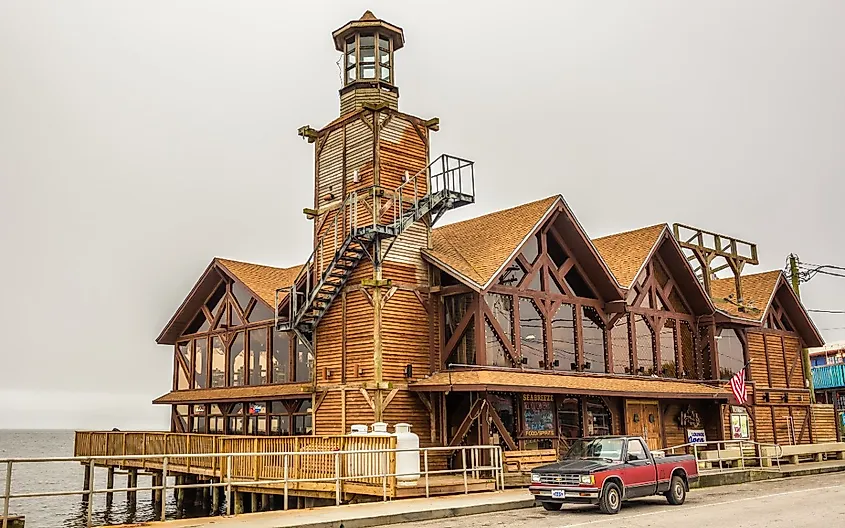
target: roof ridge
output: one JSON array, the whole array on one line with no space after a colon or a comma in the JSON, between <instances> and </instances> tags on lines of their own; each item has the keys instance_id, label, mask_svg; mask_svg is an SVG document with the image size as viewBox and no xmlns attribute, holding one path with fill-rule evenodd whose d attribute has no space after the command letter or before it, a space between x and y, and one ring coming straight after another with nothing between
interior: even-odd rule
<instances>
[{"instance_id":1,"label":"roof ridge","mask_svg":"<svg viewBox=\"0 0 845 528\"><path fill-rule=\"evenodd\" d=\"M220 257L214 257L214 260L220 263L224 263L228 262L238 264L244 264L253 266L257 266L274 269L281 270L288 270L303 266L303 264L300 264L292 266L282 267L245 261Z\"/></svg>"},{"instance_id":2,"label":"roof ridge","mask_svg":"<svg viewBox=\"0 0 845 528\"><path fill-rule=\"evenodd\" d=\"M619 232L607 234L600 237L592 238L591 237L591 241L596 241L616 236L619 236L636 232L643 231L659 227L668 228L669 224L666 222L651 225Z\"/></svg>"},{"instance_id":3,"label":"roof ridge","mask_svg":"<svg viewBox=\"0 0 845 528\"><path fill-rule=\"evenodd\" d=\"M496 210L481 215L448 224L432 229L432 231L440 231L447 228L463 224L485 218L495 214L499 214L521 208L526 207L550 200L555 200L563 196L560 194L556 194L540 199L534 200L514 206Z\"/></svg>"}]
</instances>

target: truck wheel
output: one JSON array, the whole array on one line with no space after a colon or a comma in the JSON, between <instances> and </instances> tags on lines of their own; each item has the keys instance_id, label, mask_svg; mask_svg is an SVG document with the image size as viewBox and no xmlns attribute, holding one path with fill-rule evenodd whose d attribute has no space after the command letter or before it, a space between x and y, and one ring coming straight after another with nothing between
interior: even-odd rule
<instances>
[{"instance_id":1,"label":"truck wheel","mask_svg":"<svg viewBox=\"0 0 845 528\"><path fill-rule=\"evenodd\" d=\"M685 484L682 478L678 475L674 475L670 482L669 490L665 495L670 505L681 505L685 502L686 492Z\"/></svg>"},{"instance_id":2,"label":"truck wheel","mask_svg":"<svg viewBox=\"0 0 845 528\"><path fill-rule=\"evenodd\" d=\"M542 504L543 508L547 511L560 511L562 506L562 503L542 502Z\"/></svg>"},{"instance_id":3,"label":"truck wheel","mask_svg":"<svg viewBox=\"0 0 845 528\"><path fill-rule=\"evenodd\" d=\"M607 514L617 514L621 508L622 496L621 490L616 483L611 482L605 485L599 504L601 512Z\"/></svg>"}]
</instances>

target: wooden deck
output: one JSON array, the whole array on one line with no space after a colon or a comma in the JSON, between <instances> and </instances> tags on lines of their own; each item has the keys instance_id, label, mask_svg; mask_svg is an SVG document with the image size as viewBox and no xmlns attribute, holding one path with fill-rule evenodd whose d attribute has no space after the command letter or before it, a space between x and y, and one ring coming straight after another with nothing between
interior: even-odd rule
<instances>
[{"instance_id":1,"label":"wooden deck","mask_svg":"<svg viewBox=\"0 0 845 528\"><path fill-rule=\"evenodd\" d=\"M288 476L288 492L293 495L333 499L336 492L337 464L340 469L342 495L346 501L356 495L394 498L425 496L425 480L422 476L415 487L398 486L395 477L362 477L356 476L396 472L396 453L349 455L335 455L336 451L395 449L395 437L312 436L274 437L230 436L156 432L76 432L74 457L98 456L115 457L95 461L95 466L145 470L154 472L163 471L163 458L132 459L123 457L137 455L175 455L168 458L168 474L194 475L204 479L227 480L227 453L251 453L232 457L230 478L234 481L261 481L276 480L280 482L258 486L244 485L242 491L277 494L284 490L284 455L261 455L255 453L310 453L306 455L289 455ZM429 495L440 495L465 492L463 476L438 474L429 476ZM495 490L495 482L492 478L468 478L466 489L473 492ZM289 482L297 479L331 479L323 482ZM186 454L221 454L209 457L179 457Z\"/></svg>"}]
</instances>

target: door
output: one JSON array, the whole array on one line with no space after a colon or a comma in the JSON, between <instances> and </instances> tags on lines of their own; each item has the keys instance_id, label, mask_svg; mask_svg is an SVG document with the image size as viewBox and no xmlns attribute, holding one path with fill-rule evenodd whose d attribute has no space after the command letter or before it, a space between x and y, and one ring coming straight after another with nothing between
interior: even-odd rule
<instances>
[{"instance_id":1,"label":"door","mask_svg":"<svg viewBox=\"0 0 845 528\"><path fill-rule=\"evenodd\" d=\"M623 472L623 476L624 484L626 489L625 494L626 498L633 498L652 495L656 492L656 481L657 479L656 468L652 460L648 455L645 448L639 439L629 439L627 446L625 468Z\"/></svg>"},{"instance_id":2,"label":"door","mask_svg":"<svg viewBox=\"0 0 845 528\"><path fill-rule=\"evenodd\" d=\"M632 435L642 436L650 450L657 450L662 448L663 444L661 435L660 416L659 406L657 401L648 401L628 400L626 403L626 428L627 434Z\"/></svg>"}]
</instances>

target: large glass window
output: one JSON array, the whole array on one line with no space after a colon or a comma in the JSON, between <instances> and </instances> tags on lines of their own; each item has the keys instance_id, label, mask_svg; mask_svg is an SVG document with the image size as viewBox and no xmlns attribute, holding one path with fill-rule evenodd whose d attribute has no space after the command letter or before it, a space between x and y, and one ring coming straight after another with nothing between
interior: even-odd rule
<instances>
[{"instance_id":1,"label":"large glass window","mask_svg":"<svg viewBox=\"0 0 845 528\"><path fill-rule=\"evenodd\" d=\"M734 329L725 328L718 331L716 340L719 364L720 379L729 379L745 365L744 355L742 343L736 333Z\"/></svg>"},{"instance_id":2,"label":"large glass window","mask_svg":"<svg viewBox=\"0 0 845 528\"><path fill-rule=\"evenodd\" d=\"M591 307L584 306L582 313L583 347L583 355L584 361L583 370L593 372L606 372L605 344L605 337L604 324L596 310Z\"/></svg>"},{"instance_id":3,"label":"large glass window","mask_svg":"<svg viewBox=\"0 0 845 528\"><path fill-rule=\"evenodd\" d=\"M177 375L176 390L191 389L190 383L191 361L192 352L191 349L191 342L181 343L177 345L177 360L174 367ZM187 369L183 367L178 358L186 365Z\"/></svg>"},{"instance_id":4,"label":"large glass window","mask_svg":"<svg viewBox=\"0 0 845 528\"><path fill-rule=\"evenodd\" d=\"M376 67L375 60L375 37L371 34L363 34L359 36L360 50L360 65L359 63L360 78L364 80L371 80L375 79L376 75L375 71Z\"/></svg>"},{"instance_id":5,"label":"large glass window","mask_svg":"<svg viewBox=\"0 0 845 528\"><path fill-rule=\"evenodd\" d=\"M513 367L511 359L500 339L506 339L513 346L513 300L511 296L492 293L485 294L485 300L492 313L495 320L503 332L504 336L498 336L489 320L485 326L486 353L488 365L507 367Z\"/></svg>"},{"instance_id":6,"label":"large glass window","mask_svg":"<svg viewBox=\"0 0 845 528\"><path fill-rule=\"evenodd\" d=\"M514 398L512 394L498 393L492 393L488 395L488 400L500 418L507 432L513 440L516 436L516 415ZM500 444L504 447L505 443L501 440Z\"/></svg>"},{"instance_id":7,"label":"large glass window","mask_svg":"<svg viewBox=\"0 0 845 528\"><path fill-rule=\"evenodd\" d=\"M266 384L268 380L267 357L267 335L268 329L264 328L249 330L249 353L250 359L249 363L250 373L250 385Z\"/></svg>"},{"instance_id":8,"label":"large glass window","mask_svg":"<svg viewBox=\"0 0 845 528\"><path fill-rule=\"evenodd\" d=\"M624 315L615 321L611 329L611 348L613 360L612 373L619 374L631 373L630 360L628 315Z\"/></svg>"},{"instance_id":9,"label":"large glass window","mask_svg":"<svg viewBox=\"0 0 845 528\"><path fill-rule=\"evenodd\" d=\"M222 338L216 335L212 337L211 362L211 387L222 387L226 386L226 377L225 373L226 365L226 352Z\"/></svg>"},{"instance_id":10,"label":"large glass window","mask_svg":"<svg viewBox=\"0 0 845 528\"><path fill-rule=\"evenodd\" d=\"M303 400L293 417L293 431L294 435L302 435L311 434L312 428L311 400Z\"/></svg>"},{"instance_id":11,"label":"large glass window","mask_svg":"<svg viewBox=\"0 0 845 528\"><path fill-rule=\"evenodd\" d=\"M272 379L272 383L285 383L291 380L289 375L290 365L290 334L286 332L273 331L273 349L272 364L273 370Z\"/></svg>"},{"instance_id":12,"label":"large glass window","mask_svg":"<svg viewBox=\"0 0 845 528\"><path fill-rule=\"evenodd\" d=\"M588 398L586 403L587 421L587 425L588 429L586 433L589 436L603 436L612 434L612 415L605 405L598 398Z\"/></svg>"},{"instance_id":13,"label":"large glass window","mask_svg":"<svg viewBox=\"0 0 845 528\"><path fill-rule=\"evenodd\" d=\"M522 256L527 260L529 264L533 264L537 258L539 254L540 249L539 240L540 234L529 238L523 247Z\"/></svg>"},{"instance_id":14,"label":"large glass window","mask_svg":"<svg viewBox=\"0 0 845 528\"><path fill-rule=\"evenodd\" d=\"M304 342L300 338L295 338L296 347L295 350L295 381L300 382L310 381L311 377L311 369L313 362L313 357Z\"/></svg>"},{"instance_id":15,"label":"large glass window","mask_svg":"<svg viewBox=\"0 0 845 528\"><path fill-rule=\"evenodd\" d=\"M570 447L572 441L583 436L581 432L581 400L576 397L565 397L558 401L557 409L558 423L558 435L564 442L566 448Z\"/></svg>"},{"instance_id":16,"label":"large glass window","mask_svg":"<svg viewBox=\"0 0 845 528\"><path fill-rule=\"evenodd\" d=\"M207 420L205 410L205 405L192 405L190 409L190 417L191 427L190 431L194 433L206 433L206 424Z\"/></svg>"},{"instance_id":17,"label":"large glass window","mask_svg":"<svg viewBox=\"0 0 845 528\"><path fill-rule=\"evenodd\" d=\"M225 434L224 423L224 414L220 406L216 404L211 404L208 419L208 432L211 434Z\"/></svg>"},{"instance_id":18,"label":"large glass window","mask_svg":"<svg viewBox=\"0 0 845 528\"><path fill-rule=\"evenodd\" d=\"M247 434L254 435L265 435L267 432L267 410L265 402L254 402L247 405Z\"/></svg>"},{"instance_id":19,"label":"large glass window","mask_svg":"<svg viewBox=\"0 0 845 528\"><path fill-rule=\"evenodd\" d=\"M553 365L555 370L574 370L577 368L576 361L576 343L574 310L573 305L564 303L559 306L552 320L552 345L554 356L554 361Z\"/></svg>"},{"instance_id":20,"label":"large glass window","mask_svg":"<svg viewBox=\"0 0 845 528\"><path fill-rule=\"evenodd\" d=\"M526 368L537 369L545 367L544 340L544 319L532 299L520 298L519 303L520 335L520 352L523 359L523 366Z\"/></svg>"},{"instance_id":21,"label":"large glass window","mask_svg":"<svg viewBox=\"0 0 845 528\"><path fill-rule=\"evenodd\" d=\"M667 319L663 327L660 332L660 375L667 377L677 377L675 350L675 321L672 319Z\"/></svg>"},{"instance_id":22,"label":"large glass window","mask_svg":"<svg viewBox=\"0 0 845 528\"><path fill-rule=\"evenodd\" d=\"M444 297L444 327L445 341L448 342L460 324L467 312L470 310L472 298L471 294L458 294ZM457 344L455 349L449 356L446 363L457 364L476 364L475 332L470 324Z\"/></svg>"},{"instance_id":23,"label":"large glass window","mask_svg":"<svg viewBox=\"0 0 845 528\"><path fill-rule=\"evenodd\" d=\"M356 79L356 69L357 61L356 57L355 36L347 38L345 45L345 55L346 83L348 84Z\"/></svg>"},{"instance_id":24,"label":"large glass window","mask_svg":"<svg viewBox=\"0 0 845 528\"><path fill-rule=\"evenodd\" d=\"M173 409L177 422L178 420L179 428L182 432L189 432L189 405L176 405Z\"/></svg>"},{"instance_id":25,"label":"large glass window","mask_svg":"<svg viewBox=\"0 0 845 528\"><path fill-rule=\"evenodd\" d=\"M244 407L242 403L236 403L231 406L227 415L228 427L228 434L235 435L244 434L244 417L243 415Z\"/></svg>"},{"instance_id":26,"label":"large glass window","mask_svg":"<svg viewBox=\"0 0 845 528\"><path fill-rule=\"evenodd\" d=\"M498 280L499 286L517 287L525 276L526 272L518 262L515 262L506 268Z\"/></svg>"},{"instance_id":27,"label":"large glass window","mask_svg":"<svg viewBox=\"0 0 845 528\"><path fill-rule=\"evenodd\" d=\"M270 434L277 436L288 436L291 434L290 423L290 413L282 401L273 401L270 405Z\"/></svg>"},{"instance_id":28,"label":"large glass window","mask_svg":"<svg viewBox=\"0 0 845 528\"><path fill-rule=\"evenodd\" d=\"M391 73L390 48L390 41L386 36L380 35L379 38L379 52L378 52L380 68L380 80L388 83L392 82Z\"/></svg>"},{"instance_id":29,"label":"large glass window","mask_svg":"<svg viewBox=\"0 0 845 528\"><path fill-rule=\"evenodd\" d=\"M274 316L271 310L262 302L256 302L247 317L249 322L251 323L270 320L274 319Z\"/></svg>"},{"instance_id":30,"label":"large glass window","mask_svg":"<svg viewBox=\"0 0 845 528\"><path fill-rule=\"evenodd\" d=\"M208 361L207 340L204 338L199 338L194 341L195 352L194 361L195 370L194 377L194 387L201 389L207 387L207 377Z\"/></svg>"},{"instance_id":31,"label":"large glass window","mask_svg":"<svg viewBox=\"0 0 845 528\"><path fill-rule=\"evenodd\" d=\"M547 251L556 269L558 269L564 264L568 257L565 251L557 241L556 237L548 233L546 236L547 247Z\"/></svg>"},{"instance_id":32,"label":"large glass window","mask_svg":"<svg viewBox=\"0 0 845 528\"><path fill-rule=\"evenodd\" d=\"M244 346L244 332L237 332L230 346L229 357L229 386L241 386L247 384L247 374L245 353Z\"/></svg>"},{"instance_id":33,"label":"large glass window","mask_svg":"<svg viewBox=\"0 0 845 528\"><path fill-rule=\"evenodd\" d=\"M650 375L654 374L654 336L650 326L642 315L638 314L634 314L634 320L636 336L636 360L637 372L641 374Z\"/></svg>"},{"instance_id":34,"label":"large glass window","mask_svg":"<svg viewBox=\"0 0 845 528\"><path fill-rule=\"evenodd\" d=\"M686 321L680 321L678 326L679 332L679 342L682 366L681 375L682 378L698 379L698 374L695 360L693 334L690 323Z\"/></svg>"},{"instance_id":35,"label":"large glass window","mask_svg":"<svg viewBox=\"0 0 845 528\"><path fill-rule=\"evenodd\" d=\"M245 312L252 297L249 292L244 286L237 282L232 283L232 293L241 311Z\"/></svg>"}]
</instances>

